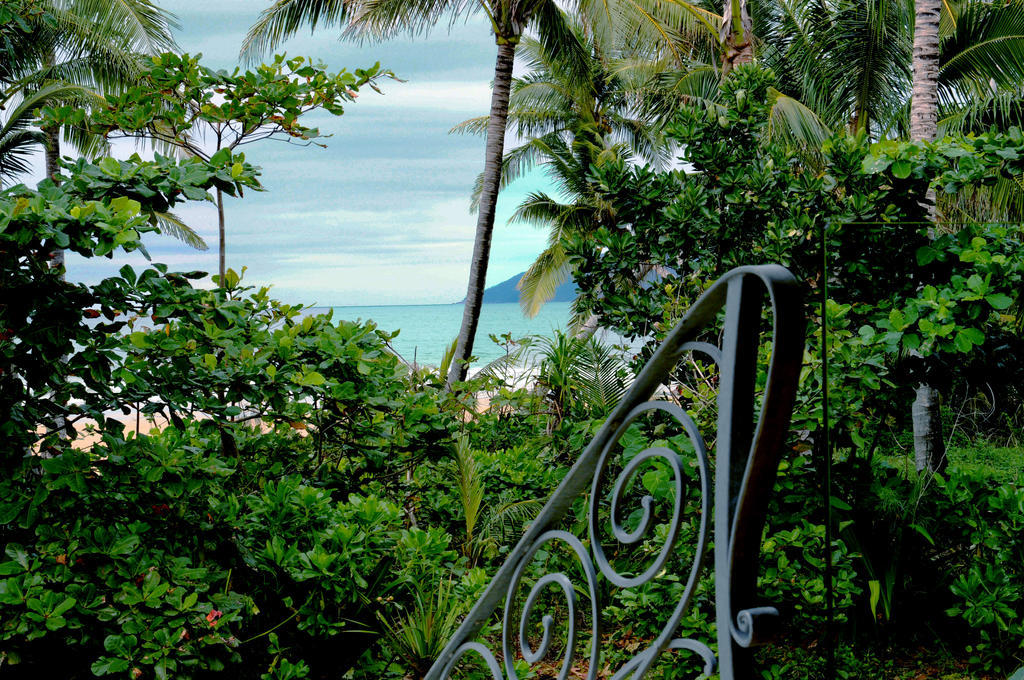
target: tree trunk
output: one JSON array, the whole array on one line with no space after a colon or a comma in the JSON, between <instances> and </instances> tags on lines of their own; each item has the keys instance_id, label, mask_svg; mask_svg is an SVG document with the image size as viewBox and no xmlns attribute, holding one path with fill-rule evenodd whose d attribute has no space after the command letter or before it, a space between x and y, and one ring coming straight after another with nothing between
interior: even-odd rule
<instances>
[{"instance_id":1,"label":"tree trunk","mask_svg":"<svg viewBox=\"0 0 1024 680\"><path fill-rule=\"evenodd\" d=\"M588 339L594 335L599 328L600 318L597 314L591 313L583 324L579 328L575 334L576 338L584 340Z\"/></svg>"},{"instance_id":2,"label":"tree trunk","mask_svg":"<svg viewBox=\"0 0 1024 680\"><path fill-rule=\"evenodd\" d=\"M486 141L484 174L472 260L463 318L455 353L447 379L448 386L465 379L477 329L484 290L501 176L509 97L516 44L516 40L505 40L498 43L495 73Z\"/></svg>"},{"instance_id":3,"label":"tree trunk","mask_svg":"<svg viewBox=\"0 0 1024 680\"><path fill-rule=\"evenodd\" d=\"M725 0L720 38L723 50L722 57L722 70L724 76L736 65L752 62L754 57L752 22L748 6L748 0Z\"/></svg>"},{"instance_id":4,"label":"tree trunk","mask_svg":"<svg viewBox=\"0 0 1024 680\"><path fill-rule=\"evenodd\" d=\"M47 176L57 185L61 181L59 164L60 154L60 130L56 127L47 127L42 130L46 136L45 155L45 171ZM57 248L49 254L49 268L58 269L62 272L65 264L65 254L63 249Z\"/></svg>"},{"instance_id":5,"label":"tree trunk","mask_svg":"<svg viewBox=\"0 0 1024 680\"><path fill-rule=\"evenodd\" d=\"M942 0L915 0L915 18L913 48L913 78L910 117L910 136L913 141L929 140L934 139L937 134L937 86L939 59L939 25Z\"/></svg>"},{"instance_id":6,"label":"tree trunk","mask_svg":"<svg viewBox=\"0 0 1024 680\"><path fill-rule=\"evenodd\" d=\"M915 0L915 19L913 49L913 78L910 117L910 136L913 141L933 140L937 135L937 87L939 56L939 25L942 0ZM912 407L912 418L914 434L915 464L918 470L940 471L945 468L945 446L940 415L940 394L926 377L916 386L916 395ZM934 191L929 190L926 200L929 221L934 222L936 218Z\"/></svg>"},{"instance_id":7,"label":"tree trunk","mask_svg":"<svg viewBox=\"0 0 1024 680\"><path fill-rule=\"evenodd\" d=\"M225 286L226 260L226 246L225 229L224 200L222 190L217 187L216 194L218 219L219 241L219 274L221 287Z\"/></svg>"},{"instance_id":8,"label":"tree trunk","mask_svg":"<svg viewBox=\"0 0 1024 680\"><path fill-rule=\"evenodd\" d=\"M917 386L915 399L912 406L912 417L914 436L915 463L917 470L942 471L946 466L945 448L940 417L940 395L937 389L925 381Z\"/></svg>"}]
</instances>

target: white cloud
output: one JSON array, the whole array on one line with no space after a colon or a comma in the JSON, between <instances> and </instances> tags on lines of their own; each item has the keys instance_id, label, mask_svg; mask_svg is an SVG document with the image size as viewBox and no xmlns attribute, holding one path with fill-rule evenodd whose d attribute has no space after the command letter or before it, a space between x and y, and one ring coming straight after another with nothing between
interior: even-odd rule
<instances>
[{"instance_id":1,"label":"white cloud","mask_svg":"<svg viewBox=\"0 0 1024 680\"><path fill-rule=\"evenodd\" d=\"M382 81L381 86L383 97L371 91L359 97L358 106L364 108L377 108L384 107L391 109L439 111L465 113L467 118L476 115L486 115L489 109L491 93L490 82L442 81L418 82L400 82Z\"/></svg>"}]
</instances>

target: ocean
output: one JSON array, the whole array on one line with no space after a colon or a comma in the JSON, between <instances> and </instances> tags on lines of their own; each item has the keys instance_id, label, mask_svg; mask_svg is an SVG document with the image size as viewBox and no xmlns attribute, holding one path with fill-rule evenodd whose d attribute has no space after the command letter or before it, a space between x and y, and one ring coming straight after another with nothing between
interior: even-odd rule
<instances>
[{"instance_id":1,"label":"ocean","mask_svg":"<svg viewBox=\"0 0 1024 680\"><path fill-rule=\"evenodd\" d=\"M374 320L380 329L401 332L392 341L393 348L407 361L434 366L440 365L443 354L457 336L462 322L463 305L459 304L433 305L358 306L333 307L335 320ZM472 353L479 359L473 365L483 365L504 355L504 349L491 341L488 334L501 335L508 332L516 339L530 334L552 336L555 329L565 330L570 317L570 302L548 302L534 319L529 319L524 316L518 303L486 303L482 305L481 316ZM321 307L310 310L323 313L328 307Z\"/></svg>"}]
</instances>

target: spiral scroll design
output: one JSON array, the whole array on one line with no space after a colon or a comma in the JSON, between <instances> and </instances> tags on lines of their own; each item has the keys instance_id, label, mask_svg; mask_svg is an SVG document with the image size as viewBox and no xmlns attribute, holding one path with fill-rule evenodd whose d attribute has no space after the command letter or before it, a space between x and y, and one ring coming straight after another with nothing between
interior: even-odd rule
<instances>
[{"instance_id":1,"label":"spiral scroll design","mask_svg":"<svg viewBox=\"0 0 1024 680\"><path fill-rule=\"evenodd\" d=\"M768 641L779 613L772 607L757 606L758 559L765 516L794 403L804 345L799 283L778 264L736 268L711 285L670 332L530 526L426 676L426 680L447 679L458 660L472 654L483 659L493 680L518 680L514 663L520 656L530 665L554 655L562 632L567 636L558 680L566 680L573 668L581 617L579 598L584 592L583 584L555 570L541 576L520 601L522 579L540 549L551 541L570 548L585 575L592 623L587 680L593 680L600 670L600 607L597 585L599 573L617 588L632 589L655 580L668 565L681 532L688 472L679 453L663 446L648 447L630 460L611 478L612 452L631 424L648 411L661 410L682 427L693 445L700 483L699 531L685 589L657 638L614 671L613 680L640 680L667 650L688 650L703 659L705 675L718 668L723 680L755 677L751 647ZM702 353L718 366L718 417L715 458L714 498L706 446L694 422L679 406L667 401L650 401L670 377L685 352ZM630 490L637 475L660 459L671 471L673 486L672 512L663 541L653 559L621 573L611 564L599 536L629 548L655 538L655 499L648 495L635 501ZM714 602L718 642L717 657L703 641L676 638L681 620L694 595L714 526ZM532 645L526 634L537 617L541 595L561 592L569 620L560 628L552 616L541 617L541 640ZM771 305L772 343L760 407L756 398L760 341L766 291ZM588 491L588 546L571 534L554 529ZM504 602L500 654L473 640ZM718 344L699 341L725 312ZM634 528L625 520L633 513L641 517ZM601 490L611 488L609 511ZM513 628L518 617L518 640ZM514 606L523 601L521 614Z\"/></svg>"},{"instance_id":2,"label":"spiral scroll design","mask_svg":"<svg viewBox=\"0 0 1024 680\"><path fill-rule=\"evenodd\" d=\"M535 541L519 563L508 589L503 619L502 641L505 667L508 679L514 680L518 678L514 665L515 656L512 647L512 612L516 594L524 573L537 551L546 544L553 541L561 541L568 545L575 554L585 574L591 603L592 639L587 680L593 680L598 672L600 651L599 630L600 626L596 571L586 549L580 540L568 532L551 530L544 533ZM557 680L566 680L572 667L576 636L576 613L577 601L575 589L570 578L563 573L551 573L543 576L533 585L524 604L520 618L518 634L520 651L526 663L533 664L544 658L551 649L554 620L549 614L542 618L543 635L540 645L534 650L528 642L526 631L538 598L549 585L557 585L565 596L567 607L567 632L563 662Z\"/></svg>"},{"instance_id":3,"label":"spiral scroll design","mask_svg":"<svg viewBox=\"0 0 1024 680\"><path fill-rule=\"evenodd\" d=\"M763 644L770 639L779 616L778 610L774 607L757 607L739 611L736 616L736 621L730 628L731 636L739 646L746 648Z\"/></svg>"},{"instance_id":4,"label":"spiral scroll design","mask_svg":"<svg viewBox=\"0 0 1024 680\"><path fill-rule=\"evenodd\" d=\"M490 671L493 680L503 680L500 665L490 650L483 644L476 642L466 642L457 648L451 658L444 667L441 672L441 677L446 678L450 677L451 672L462 658L468 653L472 652L480 655Z\"/></svg>"},{"instance_id":5,"label":"spiral scroll design","mask_svg":"<svg viewBox=\"0 0 1024 680\"><path fill-rule=\"evenodd\" d=\"M591 490L589 509L589 531L596 562L602 574L612 583L623 588L633 588L648 582L663 569L670 556L681 525L684 496L683 490L684 474L681 457L674 451L665 447L648 448L633 458L618 475L614 483L611 502L612 533L619 542L625 545L636 545L650 532L653 519L651 509L654 499L648 495L641 499L642 517L636 529L628 532L622 524L621 515L622 498L626 486L645 462L654 458L661 458L670 465L674 478L674 493L672 515L667 537L659 553L651 564L640 575L629 577L620 574L609 562L598 534L600 489L604 481L612 449L631 424L642 414L654 410L666 412L681 425L693 444L697 459L701 486L701 521L695 560L692 572L697 573L707 545L710 510L709 467L705 445L695 423L677 404L664 401L651 401L639 405L630 412L601 453ZM687 596L692 594L688 588Z\"/></svg>"},{"instance_id":6,"label":"spiral scroll design","mask_svg":"<svg viewBox=\"0 0 1024 680\"><path fill-rule=\"evenodd\" d=\"M662 571L670 558L682 523L684 473L681 458L676 452L665 447L651 447L636 455L618 475L613 485L610 514L612 532L616 540L625 545L636 545L649 534L653 523L652 505L654 500L649 494L641 499L642 517L636 528L629 532L622 524L622 497L629 482L643 465L654 458L664 459L671 467L674 478L674 493L672 515L665 541L656 557L642 573L631 577L622 575L609 563L598 534L600 489L604 481L612 449L632 423L643 414L652 411L663 411L680 424L692 443L698 465L700 488L700 524L694 558L685 590L659 636L652 645L619 671L615 677L641 677L656 660L661 651L670 648L683 648L701 652L707 669L706 646L696 641L672 639L694 594L708 544L711 513L710 469L705 444L693 419L675 403L663 401L652 401L638 405L628 414L601 453L591 490L589 512L589 531L596 562L602 574L612 583L623 588L634 588L650 581Z\"/></svg>"}]
</instances>

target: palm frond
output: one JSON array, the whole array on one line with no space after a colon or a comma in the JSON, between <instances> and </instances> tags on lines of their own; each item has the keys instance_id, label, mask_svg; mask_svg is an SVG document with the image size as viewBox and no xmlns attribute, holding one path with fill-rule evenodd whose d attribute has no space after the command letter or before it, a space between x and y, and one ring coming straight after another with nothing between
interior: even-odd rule
<instances>
[{"instance_id":1,"label":"palm frond","mask_svg":"<svg viewBox=\"0 0 1024 680\"><path fill-rule=\"evenodd\" d=\"M524 315L529 318L535 317L546 302L554 298L558 288L570 278L571 270L566 252L559 242L545 249L528 268L517 284L520 294L519 302Z\"/></svg>"},{"instance_id":2,"label":"palm frond","mask_svg":"<svg viewBox=\"0 0 1024 680\"><path fill-rule=\"evenodd\" d=\"M1000 87L1019 87L1024 80L1024 3L1017 2L999 3L985 2L981 0L970 0L962 5L956 23L949 35L944 36L941 45L939 80L943 84L971 80L994 84Z\"/></svg>"},{"instance_id":3,"label":"palm frond","mask_svg":"<svg viewBox=\"0 0 1024 680\"><path fill-rule=\"evenodd\" d=\"M449 134L469 134L473 135L484 136L486 133L489 120L489 116L479 116L462 122L453 127L449 130Z\"/></svg>"},{"instance_id":4,"label":"palm frond","mask_svg":"<svg viewBox=\"0 0 1024 680\"><path fill-rule=\"evenodd\" d=\"M770 101L768 139L778 141L800 151L817 153L826 139L831 136L831 131L818 117L814 112L797 100L771 88L769 92Z\"/></svg>"},{"instance_id":5,"label":"palm frond","mask_svg":"<svg viewBox=\"0 0 1024 680\"><path fill-rule=\"evenodd\" d=\"M174 238L197 250L204 251L208 249L208 245L196 231L182 221L178 216L171 212L159 212L154 214L154 220L161 233L165 234Z\"/></svg>"},{"instance_id":6,"label":"palm frond","mask_svg":"<svg viewBox=\"0 0 1024 680\"><path fill-rule=\"evenodd\" d=\"M419 675L425 674L458 628L466 606L456 593L454 583L450 580L440 582L432 592L433 584L417 581L413 583L415 604L402 616L388 617L378 611L378 617L384 629L387 645Z\"/></svg>"},{"instance_id":7,"label":"palm frond","mask_svg":"<svg viewBox=\"0 0 1024 680\"><path fill-rule=\"evenodd\" d=\"M86 88L62 82L45 83L40 88L33 87L34 83L22 81L5 93L8 102L17 100L17 105L8 112L0 129L0 181L7 183L16 175L27 173L31 170L31 156L45 144L45 135L32 128L39 108L58 103L79 102L96 96Z\"/></svg>"},{"instance_id":8,"label":"palm frond","mask_svg":"<svg viewBox=\"0 0 1024 680\"><path fill-rule=\"evenodd\" d=\"M177 46L173 37L173 31L181 27L173 13L161 8L150 0L70 0L67 14L58 14L58 21L67 20L69 14L78 16L95 25L97 34L108 36L116 32L125 38L135 50L151 54L176 50Z\"/></svg>"},{"instance_id":9,"label":"palm frond","mask_svg":"<svg viewBox=\"0 0 1024 680\"><path fill-rule=\"evenodd\" d=\"M36 153L46 142L46 136L38 130L12 129L6 129L0 136L0 186L7 186L13 183L16 177L31 172L33 168L32 159Z\"/></svg>"},{"instance_id":10,"label":"palm frond","mask_svg":"<svg viewBox=\"0 0 1024 680\"><path fill-rule=\"evenodd\" d=\"M248 63L252 63L276 48L288 38L296 34L307 25L312 33L318 26L331 27L339 26L348 19L351 3L343 0L276 0L273 4L262 11L257 21L248 31L240 50L240 57Z\"/></svg>"},{"instance_id":11,"label":"palm frond","mask_svg":"<svg viewBox=\"0 0 1024 680\"><path fill-rule=\"evenodd\" d=\"M606 416L621 401L632 380L628 365L621 353L610 346L600 342L591 337L586 340L578 361L579 387L581 399L592 409L594 416Z\"/></svg>"},{"instance_id":12,"label":"palm frond","mask_svg":"<svg viewBox=\"0 0 1024 680\"><path fill-rule=\"evenodd\" d=\"M363 40L371 39L378 40L388 39L400 34L419 36L425 35L445 18L449 25L470 15L484 10L483 5L465 0L364 0L350 7L351 12L345 34Z\"/></svg>"},{"instance_id":13,"label":"palm frond","mask_svg":"<svg viewBox=\"0 0 1024 680\"><path fill-rule=\"evenodd\" d=\"M522 534L526 526L532 521L543 506L541 501L530 499L525 500L504 502L496 507L488 514L487 521L481 532L481 538L488 541L497 546L508 545Z\"/></svg>"},{"instance_id":14,"label":"palm frond","mask_svg":"<svg viewBox=\"0 0 1024 680\"><path fill-rule=\"evenodd\" d=\"M475 529L482 509L484 494L482 475L467 436L463 435L456 440L454 463L454 480L463 512L466 534L466 545L472 544L475 536Z\"/></svg>"},{"instance_id":15,"label":"palm frond","mask_svg":"<svg viewBox=\"0 0 1024 680\"><path fill-rule=\"evenodd\" d=\"M944 96L940 96L939 117L939 135L978 133L984 132L993 127L1004 130L1013 127L1024 127L1024 92L1018 88L983 92L973 96L966 95L956 97L951 100ZM946 92L941 94L949 95L949 88Z\"/></svg>"}]
</instances>

